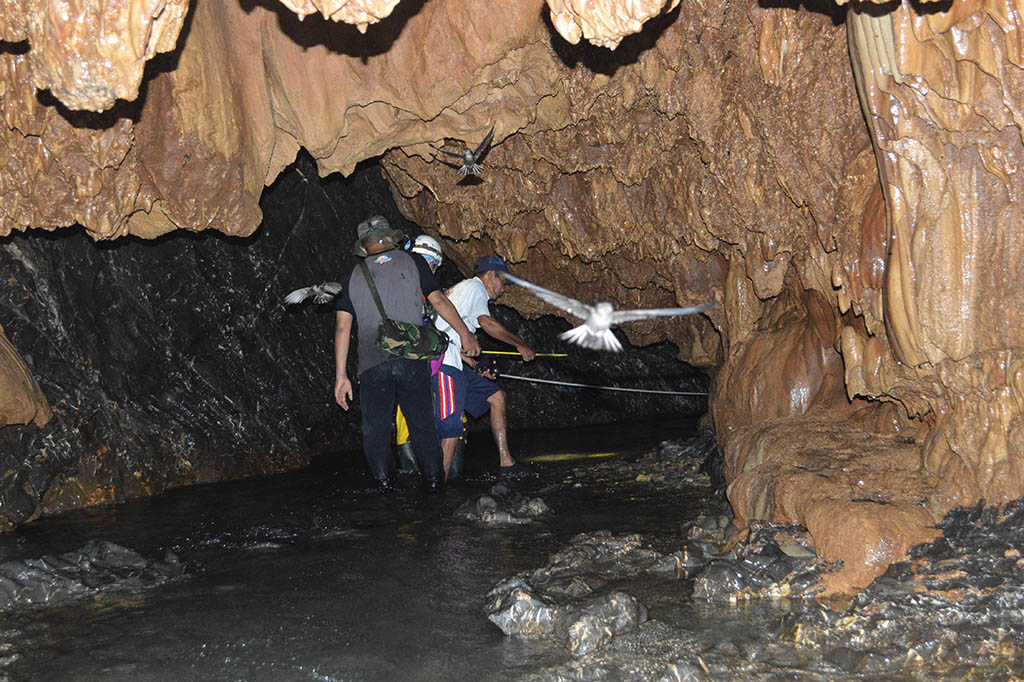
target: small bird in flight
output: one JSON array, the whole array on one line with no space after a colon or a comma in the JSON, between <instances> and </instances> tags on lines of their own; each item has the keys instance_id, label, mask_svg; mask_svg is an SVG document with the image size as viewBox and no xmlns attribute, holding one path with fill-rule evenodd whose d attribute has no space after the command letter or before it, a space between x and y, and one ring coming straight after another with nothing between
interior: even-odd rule
<instances>
[{"instance_id":1,"label":"small bird in flight","mask_svg":"<svg viewBox=\"0 0 1024 682\"><path fill-rule=\"evenodd\" d=\"M478 175L483 172L483 167L479 163L489 150L494 131L493 125L490 130L480 144L473 150L466 148L462 153L452 152L438 147L434 147L436 150L448 155L462 160L462 166L458 168L458 174L463 177L470 175Z\"/></svg>"},{"instance_id":2,"label":"small bird in flight","mask_svg":"<svg viewBox=\"0 0 1024 682\"><path fill-rule=\"evenodd\" d=\"M713 305L708 304L690 307L616 311L610 302L600 302L595 305L589 305L539 286L507 273L502 273L506 279L525 288L541 299L585 321L583 324L559 335L560 339L577 344L585 348L618 352L622 350L622 346L611 330L612 326L627 322L662 316L675 316L695 314L709 310Z\"/></svg>"},{"instance_id":3,"label":"small bird in flight","mask_svg":"<svg viewBox=\"0 0 1024 682\"><path fill-rule=\"evenodd\" d=\"M314 297L314 303L328 303L341 292L343 287L339 282L328 281L322 283L294 290L285 297L284 302L287 304L296 304L301 302L310 297Z\"/></svg>"}]
</instances>

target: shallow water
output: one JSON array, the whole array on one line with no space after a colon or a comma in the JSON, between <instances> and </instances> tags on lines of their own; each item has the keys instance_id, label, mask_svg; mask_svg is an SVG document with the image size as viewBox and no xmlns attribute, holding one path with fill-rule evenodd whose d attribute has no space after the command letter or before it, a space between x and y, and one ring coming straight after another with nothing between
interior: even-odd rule
<instances>
[{"instance_id":1,"label":"shallow water","mask_svg":"<svg viewBox=\"0 0 1024 682\"><path fill-rule=\"evenodd\" d=\"M272 477L173 490L165 495L109 508L75 512L33 523L0 539L0 561L66 552L94 538L114 541L156 560L172 549L187 566L184 578L142 593L105 594L67 607L19 611L4 618L1 670L15 680L435 680L508 680L569 659L562 649L507 638L486 619L482 606L486 592L505 576L540 566L575 533L603 529L645 533L657 545L678 545L680 524L706 510L705 490L662 492L638 486L636 494L611 494L592 484L574 484L572 471L581 461L536 463L541 480L516 485L517 490L544 498L554 514L533 525L498 529L473 526L453 519L453 510L491 485L485 473L498 465L488 434L473 434L467 455L465 479L441 498L421 495L416 479L405 479L400 494L385 496L370 491L360 453L342 453L305 471ZM694 423L677 421L513 435L512 444L518 455L572 452L621 452L628 459L664 440L691 435ZM660 596L650 607L652 618L694 627L717 617L689 601L682 583L667 580L644 588ZM740 630L764 617L738 617Z\"/></svg>"}]
</instances>

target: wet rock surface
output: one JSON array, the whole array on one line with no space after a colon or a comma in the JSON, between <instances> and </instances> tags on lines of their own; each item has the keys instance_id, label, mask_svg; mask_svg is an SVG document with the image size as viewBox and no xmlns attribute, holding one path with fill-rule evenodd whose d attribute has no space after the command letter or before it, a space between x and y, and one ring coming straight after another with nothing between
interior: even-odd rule
<instances>
[{"instance_id":1,"label":"wet rock surface","mask_svg":"<svg viewBox=\"0 0 1024 682\"><path fill-rule=\"evenodd\" d=\"M54 607L104 591L117 590L137 590L155 586L182 575L183 569L176 555L168 550L163 561L149 560L132 550L108 541L91 541L80 549L58 555L26 560L10 561L0 564L0 612L14 608L38 606Z\"/></svg>"},{"instance_id":2,"label":"wet rock surface","mask_svg":"<svg viewBox=\"0 0 1024 682\"><path fill-rule=\"evenodd\" d=\"M983 677L987 679L1010 679L1024 674L1024 498L1002 506L959 508L948 513L940 525L944 536L934 542L913 547L910 560L894 563L843 611L817 610L787 618L787 635L799 644L819 649L827 658L848 672L867 673L912 672L928 668L948 678Z\"/></svg>"},{"instance_id":3,"label":"wet rock surface","mask_svg":"<svg viewBox=\"0 0 1024 682\"><path fill-rule=\"evenodd\" d=\"M693 596L698 599L736 601L751 599L794 597L810 597L822 593L821 576L835 568L816 555L806 530L797 525L751 524L746 540L737 544L724 556L715 553L716 548L723 547L737 531L731 523L723 526L726 517L702 519L685 531L690 540L683 549L689 565L699 565L701 557L708 563L695 581Z\"/></svg>"},{"instance_id":4,"label":"wet rock surface","mask_svg":"<svg viewBox=\"0 0 1024 682\"><path fill-rule=\"evenodd\" d=\"M469 500L455 511L456 518L485 525L520 525L530 523L551 511L544 500L538 497L533 498L514 492L502 483L497 483L486 493Z\"/></svg>"},{"instance_id":5,"label":"wet rock surface","mask_svg":"<svg viewBox=\"0 0 1024 682\"><path fill-rule=\"evenodd\" d=\"M550 637L563 605L598 594L625 593L645 608L649 617L570 661L523 678L532 682L731 680L1018 679L1024 672L1024 540L1024 499L1002 506L962 508L949 512L939 526L942 538L913 548L907 561L898 562L851 600L822 600L822 578L841 568L818 557L808 531L800 525L755 522L740 532L728 513L709 513L684 524L674 540L599 533L581 535L540 569L513 576L491 592L492 622L520 637ZM714 490L704 471L715 467L703 453L713 449L713 439L699 433L692 439L668 442L633 461L604 462L573 471L575 478L615 485L620 492L639 486L671 485L656 479L668 461L689 473L668 477ZM701 629L692 614L713 611L720 629Z\"/></svg>"},{"instance_id":6,"label":"wet rock surface","mask_svg":"<svg viewBox=\"0 0 1024 682\"><path fill-rule=\"evenodd\" d=\"M702 552L696 562L686 556L686 550L664 553L654 549L644 537L636 534L614 535L608 531L595 531L574 536L565 548L552 554L544 567L512 576L496 585L487 596L486 610L489 619L507 635L533 640L548 640L566 648L574 658L583 660L608 647L615 638L635 630L647 620L647 609L640 598L620 587L621 583L646 576L662 582L673 582L703 568L708 561ZM692 438L664 441L655 449L637 457L574 468L563 484L577 487L595 485L622 493L632 488L649 489L652 485L666 489L707 484L706 476L700 472L706 461L718 457L714 439L710 431L701 430ZM581 664L580 670L589 670L588 666Z\"/></svg>"},{"instance_id":7,"label":"wet rock surface","mask_svg":"<svg viewBox=\"0 0 1024 682\"><path fill-rule=\"evenodd\" d=\"M617 459L574 470L571 476L564 480L573 484L600 484L611 490L622 490L641 485L667 489L690 485L708 486L709 480L706 471L710 468L720 467L720 463L713 431L701 429L693 438L663 441L656 449L643 453L640 457ZM729 508L723 497L721 501L724 510Z\"/></svg>"},{"instance_id":8,"label":"wet rock surface","mask_svg":"<svg viewBox=\"0 0 1024 682\"><path fill-rule=\"evenodd\" d=\"M553 555L546 566L531 572L525 572L501 582L488 594L486 608L488 619L508 635L531 639L549 639L560 643L575 657L583 656L608 644L614 636L633 629L648 618L646 608L633 596L620 590L603 588L611 581L650 571L661 563L663 556L644 546L639 536L612 536L608 531L576 536L567 548Z\"/></svg>"},{"instance_id":9,"label":"wet rock surface","mask_svg":"<svg viewBox=\"0 0 1024 682\"><path fill-rule=\"evenodd\" d=\"M305 158L264 196L265 225L255 236L242 240L213 235L173 236L150 242L136 240L98 247L82 234L14 235L0 241L0 270L12 275L10 294L0 299L0 321L52 406L54 417L46 427L11 426L0 429L0 467L13 473L0 482L0 517L13 524L46 513L163 492L167 487L282 471L307 464L311 455L358 442L357 419L334 405L327 382L332 369L333 310L327 305L284 306L281 299L293 288L336 278L349 259L359 215L380 211L401 226L378 170L370 168L347 181L316 183L312 161Z\"/></svg>"}]
</instances>

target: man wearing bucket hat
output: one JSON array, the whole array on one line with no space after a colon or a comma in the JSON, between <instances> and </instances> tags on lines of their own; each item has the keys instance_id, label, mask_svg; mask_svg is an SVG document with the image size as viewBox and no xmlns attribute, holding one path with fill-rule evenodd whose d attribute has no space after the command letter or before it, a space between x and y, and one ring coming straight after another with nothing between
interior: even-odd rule
<instances>
[{"instance_id":1,"label":"man wearing bucket hat","mask_svg":"<svg viewBox=\"0 0 1024 682\"><path fill-rule=\"evenodd\" d=\"M444 318L436 321L437 329L450 334L449 346L439 371L433 378L434 406L443 453L445 474L449 472L458 439L462 432L462 410L478 418L489 411L491 428L499 453L499 476L511 479L534 473L514 460L509 449L507 435L505 393L491 380L464 366L463 355L470 356L455 336ZM455 284L446 294L471 332L480 328L491 337L514 346L527 363L535 358L535 352L518 336L510 331L490 315L488 302L500 296L504 288L504 274L509 272L504 260L495 254L477 260L474 277Z\"/></svg>"},{"instance_id":2,"label":"man wearing bucket hat","mask_svg":"<svg viewBox=\"0 0 1024 682\"><path fill-rule=\"evenodd\" d=\"M353 396L352 384L346 371L353 321L358 321L357 347L364 453L370 471L383 491L392 490L395 471L390 442L396 400L401 406L410 427L414 454L428 492L444 492L442 457L432 413L429 363L425 360L413 360L388 354L376 344L376 331L382 318L362 267L357 266L341 281L345 286L336 303L335 358L336 362L335 399L346 411ZM434 276L423 259L397 249L406 240L403 232L391 228L385 217L377 215L358 224L354 253L363 259L388 319L419 325L422 321L422 301L425 296L471 356L479 355L480 345L440 289Z\"/></svg>"}]
</instances>

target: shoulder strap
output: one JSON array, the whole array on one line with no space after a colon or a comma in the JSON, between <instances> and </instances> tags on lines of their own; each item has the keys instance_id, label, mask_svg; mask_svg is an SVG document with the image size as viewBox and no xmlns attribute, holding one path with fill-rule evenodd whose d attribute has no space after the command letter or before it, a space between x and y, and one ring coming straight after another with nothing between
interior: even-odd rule
<instances>
[{"instance_id":1,"label":"shoulder strap","mask_svg":"<svg viewBox=\"0 0 1024 682\"><path fill-rule=\"evenodd\" d=\"M363 259L361 259L358 264L362 270L365 279L369 287L370 292L380 313L382 319L387 319L387 315L374 282L371 272Z\"/></svg>"}]
</instances>

